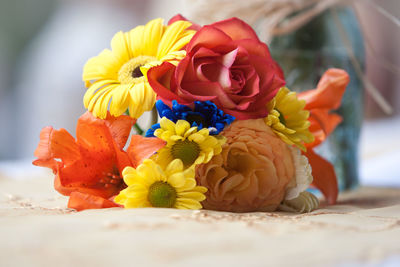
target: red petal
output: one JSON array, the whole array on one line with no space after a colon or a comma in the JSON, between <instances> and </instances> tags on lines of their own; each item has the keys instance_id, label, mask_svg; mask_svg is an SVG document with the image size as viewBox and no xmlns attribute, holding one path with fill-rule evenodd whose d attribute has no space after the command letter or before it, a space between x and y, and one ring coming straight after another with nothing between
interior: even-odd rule
<instances>
[{"instance_id":1,"label":"red petal","mask_svg":"<svg viewBox=\"0 0 400 267\"><path fill-rule=\"evenodd\" d=\"M240 40L236 40L231 43L234 44L239 47L243 47L248 54L255 55L265 58L270 58L270 53L267 45L257 40L251 39L244 39Z\"/></svg>"},{"instance_id":2,"label":"red petal","mask_svg":"<svg viewBox=\"0 0 400 267\"><path fill-rule=\"evenodd\" d=\"M127 150L127 152L135 168L145 159L149 158L150 157L160 149L165 146L166 142L161 139L157 138L147 137L143 137L139 135L134 135L131 137L131 141L129 146Z\"/></svg>"},{"instance_id":3,"label":"red petal","mask_svg":"<svg viewBox=\"0 0 400 267\"><path fill-rule=\"evenodd\" d=\"M224 20L211 24L210 26L214 27L219 29L228 35L234 40L245 39L252 39L259 40L257 35L251 26L250 26L245 22L237 18L232 18Z\"/></svg>"},{"instance_id":4,"label":"red petal","mask_svg":"<svg viewBox=\"0 0 400 267\"><path fill-rule=\"evenodd\" d=\"M337 199L338 193L338 186L336 176L333 165L329 162L317 154L311 149L309 149L303 154L307 157L312 168L313 182L312 184L321 191L324 196L329 204L335 204Z\"/></svg>"},{"instance_id":5,"label":"red petal","mask_svg":"<svg viewBox=\"0 0 400 267\"><path fill-rule=\"evenodd\" d=\"M73 192L70 196L68 204L68 208L74 209L78 211L80 211L88 209L100 209L107 208L118 207L120 206L111 201L107 199L100 197L88 194L77 192Z\"/></svg>"},{"instance_id":6,"label":"red petal","mask_svg":"<svg viewBox=\"0 0 400 267\"><path fill-rule=\"evenodd\" d=\"M148 79L149 83L159 99L161 99L168 104L172 103L172 100L176 100L183 105L183 99L179 98L175 93L171 91L170 85L171 79L174 73L176 68L172 63L165 62L158 66L154 67L149 70L147 74Z\"/></svg>"},{"instance_id":7,"label":"red petal","mask_svg":"<svg viewBox=\"0 0 400 267\"><path fill-rule=\"evenodd\" d=\"M226 34L222 31L214 27L210 26L204 26L193 36L191 40L188 44L186 49L189 54L194 48L199 47L212 48L214 47L226 44L232 41L232 39Z\"/></svg>"}]
</instances>

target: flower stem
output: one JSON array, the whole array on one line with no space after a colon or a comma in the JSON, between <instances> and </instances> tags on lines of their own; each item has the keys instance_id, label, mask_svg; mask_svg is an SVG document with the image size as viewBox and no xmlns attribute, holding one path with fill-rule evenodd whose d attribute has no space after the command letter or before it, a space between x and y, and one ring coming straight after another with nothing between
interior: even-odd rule
<instances>
[{"instance_id":1,"label":"flower stem","mask_svg":"<svg viewBox=\"0 0 400 267\"><path fill-rule=\"evenodd\" d=\"M142 128L136 123L135 122L134 127L136 131L139 135L143 135L144 132Z\"/></svg>"},{"instance_id":2,"label":"flower stem","mask_svg":"<svg viewBox=\"0 0 400 267\"><path fill-rule=\"evenodd\" d=\"M158 119L158 113L156 107L154 106L151 112L151 126L157 123Z\"/></svg>"},{"instance_id":3,"label":"flower stem","mask_svg":"<svg viewBox=\"0 0 400 267\"><path fill-rule=\"evenodd\" d=\"M143 130L137 122L136 122L133 127L134 127L137 133L137 134L142 135L143 135L144 131ZM130 116L129 111L130 110L126 110L125 113L126 115Z\"/></svg>"}]
</instances>

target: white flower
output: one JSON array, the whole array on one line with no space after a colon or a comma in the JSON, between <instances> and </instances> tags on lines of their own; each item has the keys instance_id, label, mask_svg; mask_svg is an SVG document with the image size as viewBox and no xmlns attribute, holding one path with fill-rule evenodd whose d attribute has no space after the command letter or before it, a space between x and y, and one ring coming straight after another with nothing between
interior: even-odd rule
<instances>
[{"instance_id":1,"label":"white flower","mask_svg":"<svg viewBox=\"0 0 400 267\"><path fill-rule=\"evenodd\" d=\"M310 212L318 208L319 204L319 202L317 198L311 193L306 191L299 193L299 196L293 199L289 200L285 200L280 204L279 209L281 211L291 212L306 213Z\"/></svg>"},{"instance_id":2,"label":"white flower","mask_svg":"<svg viewBox=\"0 0 400 267\"><path fill-rule=\"evenodd\" d=\"M307 158L301 154L300 150L296 147L290 145L290 148L295 168L295 175L291 182L290 182L286 191L285 200L289 200L297 198L301 192L305 191L313 181L312 170Z\"/></svg>"}]
</instances>

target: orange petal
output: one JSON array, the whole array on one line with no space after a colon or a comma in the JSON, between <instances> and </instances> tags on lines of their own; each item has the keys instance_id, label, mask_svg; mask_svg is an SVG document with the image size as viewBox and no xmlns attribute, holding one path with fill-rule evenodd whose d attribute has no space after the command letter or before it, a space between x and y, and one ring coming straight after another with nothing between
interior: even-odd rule
<instances>
[{"instance_id":1,"label":"orange petal","mask_svg":"<svg viewBox=\"0 0 400 267\"><path fill-rule=\"evenodd\" d=\"M70 196L68 204L68 208L74 209L78 211L81 211L87 209L100 209L107 208L118 207L120 206L111 201L107 199L100 197L88 194L77 192L73 192Z\"/></svg>"},{"instance_id":2,"label":"orange petal","mask_svg":"<svg viewBox=\"0 0 400 267\"><path fill-rule=\"evenodd\" d=\"M313 109L310 113L309 122L310 120L310 125L309 130L315 136L314 142L306 144L306 148L311 148L316 146L323 142L334 130L337 126L342 120L341 116L334 114L329 114L327 110L317 109Z\"/></svg>"},{"instance_id":3,"label":"orange petal","mask_svg":"<svg viewBox=\"0 0 400 267\"><path fill-rule=\"evenodd\" d=\"M346 87L350 80L349 75L344 70L331 68L327 70L323 75L318 84L316 89L306 91L298 94L298 98L306 101L305 109L309 110L316 109L337 109L340 105L342 97L345 91Z\"/></svg>"},{"instance_id":4,"label":"orange petal","mask_svg":"<svg viewBox=\"0 0 400 267\"><path fill-rule=\"evenodd\" d=\"M120 147L123 147L134 121L125 115L120 118L115 118L108 115L107 120L103 120L93 117L88 111L79 118L77 125L77 143L80 149L81 155L81 159L73 164L64 168L60 169L59 175L61 186L68 187L68 191L73 190L70 188L79 188L79 192L89 192L96 195L104 197L109 197L115 194L118 194L121 189L122 183L114 183L116 180L111 183L105 183L101 181L104 178L115 176L119 177L124 167L132 164L126 152L122 151Z\"/></svg>"},{"instance_id":5,"label":"orange petal","mask_svg":"<svg viewBox=\"0 0 400 267\"><path fill-rule=\"evenodd\" d=\"M79 159L80 155L79 149L75 142L75 140L65 129L55 130L50 126L42 129L40 135L40 140L34 154L38 159L33 162L34 165L39 166L51 168L55 172L58 165L70 164ZM62 163L55 160L56 159L62 159Z\"/></svg>"},{"instance_id":6,"label":"orange petal","mask_svg":"<svg viewBox=\"0 0 400 267\"><path fill-rule=\"evenodd\" d=\"M161 139L154 137L143 137L139 135L134 135L131 137L131 141L129 146L127 150L127 152L132 162L133 166L133 167L137 167L143 160L148 158L152 156L153 154L166 145L166 142Z\"/></svg>"},{"instance_id":7,"label":"orange petal","mask_svg":"<svg viewBox=\"0 0 400 267\"><path fill-rule=\"evenodd\" d=\"M56 175L54 183L55 189L64 195L68 195L75 191L108 198L117 194L125 187L121 175L122 170L128 165L132 165L128 155L122 148L125 144L134 121L127 116L123 116L120 119L108 116L106 120L95 118L88 111L79 118L77 126L77 141L64 129L58 130L54 130L50 127L44 128L41 133L41 140L35 153L38 158L32 164L51 168Z\"/></svg>"},{"instance_id":8,"label":"orange petal","mask_svg":"<svg viewBox=\"0 0 400 267\"><path fill-rule=\"evenodd\" d=\"M136 122L136 120L126 115L122 115L117 117L112 116L109 112L105 121L113 138L117 145L121 150L124 148L127 141L129 137L131 130L133 126Z\"/></svg>"},{"instance_id":9,"label":"orange petal","mask_svg":"<svg viewBox=\"0 0 400 267\"><path fill-rule=\"evenodd\" d=\"M119 146L114 143L114 141L107 123L107 121L96 118L89 112L85 112L78 120L76 132L77 140L78 145L91 153L99 152L103 153L106 151L112 151Z\"/></svg>"},{"instance_id":10,"label":"orange petal","mask_svg":"<svg viewBox=\"0 0 400 267\"><path fill-rule=\"evenodd\" d=\"M75 181L71 181L70 177L72 176L69 173L65 175L62 169L56 175L54 181L54 186L55 190L61 194L69 197L72 193L77 192L87 194L104 198L108 198L115 195L119 193L123 186L118 187L116 186L109 186L107 187L99 185L93 184L95 183L89 184L82 182L79 178Z\"/></svg>"},{"instance_id":11,"label":"orange petal","mask_svg":"<svg viewBox=\"0 0 400 267\"><path fill-rule=\"evenodd\" d=\"M336 176L333 165L329 162L317 154L311 149L308 149L307 152L302 153L307 157L312 168L313 182L312 184L319 190L320 190L326 199L329 204L335 204L337 199L338 193L338 186Z\"/></svg>"}]
</instances>

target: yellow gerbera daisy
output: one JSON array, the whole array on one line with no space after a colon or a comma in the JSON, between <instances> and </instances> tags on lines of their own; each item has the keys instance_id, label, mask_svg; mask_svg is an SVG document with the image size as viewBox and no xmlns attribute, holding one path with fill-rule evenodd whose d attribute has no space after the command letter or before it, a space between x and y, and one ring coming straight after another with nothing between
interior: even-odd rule
<instances>
[{"instance_id":1,"label":"yellow gerbera daisy","mask_svg":"<svg viewBox=\"0 0 400 267\"><path fill-rule=\"evenodd\" d=\"M197 127L190 127L190 123L184 120L179 120L175 123L165 117L163 117L160 122L160 128L155 131L154 135L167 142L166 146L158 151L156 155L157 161L161 166L165 166L175 159L180 159L186 168L196 164L206 163L210 161L213 156L220 154L222 150L221 146L225 143L226 139L222 136L218 136L218 138L209 135L209 129L204 128L199 131L198 132Z\"/></svg>"},{"instance_id":2,"label":"yellow gerbera daisy","mask_svg":"<svg viewBox=\"0 0 400 267\"><path fill-rule=\"evenodd\" d=\"M106 117L108 108L113 116L120 116L129 108L130 117L136 118L140 117L144 112L152 109L156 100L156 96L149 84L145 75L147 71L150 67L158 65L165 61L176 63L185 56L185 51L181 50L190 40L195 32L187 28L191 26L191 23L186 21L177 21L168 26L163 26L163 19L156 19L149 22L144 26L139 26L126 33L122 32L118 32L113 38L111 42L111 50L107 49L103 50L99 55L88 60L84 67L83 74L83 80L88 89L84 97L84 106L96 116L103 119Z\"/></svg>"},{"instance_id":3,"label":"yellow gerbera daisy","mask_svg":"<svg viewBox=\"0 0 400 267\"><path fill-rule=\"evenodd\" d=\"M287 87L282 87L277 94L268 104L269 115L264 119L267 125L271 127L274 132L286 143L290 145L294 145L304 151L306 150L304 143L309 143L313 141L314 137L309 130L310 122L308 121L309 111L303 109L305 108L306 102L298 99L296 93L291 91Z\"/></svg>"},{"instance_id":4,"label":"yellow gerbera daisy","mask_svg":"<svg viewBox=\"0 0 400 267\"><path fill-rule=\"evenodd\" d=\"M124 180L128 187L120 192L120 194L115 198L115 202L122 205L126 208L157 207L185 209L202 209L200 202L206 198L204 194L207 190L205 187L196 185L194 168L190 168L184 169L183 163L178 159L174 160L164 169L151 159L147 159L135 169L131 167L126 167L122 173Z\"/></svg>"}]
</instances>

